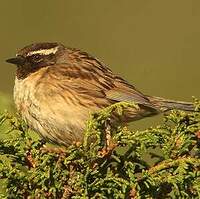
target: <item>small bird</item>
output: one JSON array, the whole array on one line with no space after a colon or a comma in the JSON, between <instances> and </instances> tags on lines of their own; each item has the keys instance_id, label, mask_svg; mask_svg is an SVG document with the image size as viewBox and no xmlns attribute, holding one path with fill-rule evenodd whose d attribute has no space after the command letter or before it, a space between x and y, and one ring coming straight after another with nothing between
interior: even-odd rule
<instances>
[{"instance_id":1,"label":"small bird","mask_svg":"<svg viewBox=\"0 0 200 199\"><path fill-rule=\"evenodd\" d=\"M14 90L14 99L17 110L28 125L46 139L57 144L68 146L75 142L81 142L83 139L83 132L90 114L115 103L124 101L137 103L140 109L130 108L124 111L121 120L123 122L128 122L151 116L173 109L178 109L190 111L194 110L193 104L191 103L170 100L158 97L150 96L143 94L125 80L119 76L114 74L107 66L97 59L87 53L77 49L64 47L64 44L43 42L29 45L18 51L15 57L5 61L17 65L16 76ZM116 121L118 117L113 117Z\"/></svg>"}]
</instances>

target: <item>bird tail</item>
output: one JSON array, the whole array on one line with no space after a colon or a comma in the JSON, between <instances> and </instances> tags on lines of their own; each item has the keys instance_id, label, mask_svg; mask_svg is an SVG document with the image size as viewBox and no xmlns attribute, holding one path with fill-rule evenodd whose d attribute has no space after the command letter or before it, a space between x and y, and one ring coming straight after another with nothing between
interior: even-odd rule
<instances>
[{"instance_id":1,"label":"bird tail","mask_svg":"<svg viewBox=\"0 0 200 199\"><path fill-rule=\"evenodd\" d=\"M186 102L180 101L171 100L162 98L161 97L147 96L151 103L161 111L163 112L168 111L173 109L177 109L187 111L194 111L195 108L194 107L193 103Z\"/></svg>"}]
</instances>

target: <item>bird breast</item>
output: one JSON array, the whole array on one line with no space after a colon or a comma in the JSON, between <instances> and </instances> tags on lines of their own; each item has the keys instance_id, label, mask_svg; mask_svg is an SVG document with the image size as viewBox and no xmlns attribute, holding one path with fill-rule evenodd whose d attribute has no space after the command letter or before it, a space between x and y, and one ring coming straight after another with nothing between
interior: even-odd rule
<instances>
[{"instance_id":1,"label":"bird breast","mask_svg":"<svg viewBox=\"0 0 200 199\"><path fill-rule=\"evenodd\" d=\"M81 141L83 136L82 132L85 127L85 122L88 116L88 112L87 108L85 113L81 107L76 106L68 105L64 99L58 94L53 93L51 87L55 88L56 84L54 86L51 80L49 84L43 80L41 84L40 82L45 72L45 67L39 71L30 75L23 79L18 79L17 76L15 80L14 93L14 99L16 106L17 110L28 125L37 132L44 137L53 142L68 145L72 143L72 141Z\"/></svg>"}]
</instances>

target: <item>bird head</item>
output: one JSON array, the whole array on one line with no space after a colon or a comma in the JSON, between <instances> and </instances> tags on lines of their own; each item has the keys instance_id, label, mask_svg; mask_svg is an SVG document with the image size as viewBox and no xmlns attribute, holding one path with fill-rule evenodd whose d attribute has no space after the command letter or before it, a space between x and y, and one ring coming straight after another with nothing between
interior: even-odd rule
<instances>
[{"instance_id":1,"label":"bird head","mask_svg":"<svg viewBox=\"0 0 200 199\"><path fill-rule=\"evenodd\" d=\"M42 43L37 43L29 45L18 51L15 57L6 60L6 62L17 65L19 77L24 77L33 72L34 72L43 67L53 65L61 62L61 58L65 51L65 46L59 43L50 43L46 42Z\"/></svg>"}]
</instances>

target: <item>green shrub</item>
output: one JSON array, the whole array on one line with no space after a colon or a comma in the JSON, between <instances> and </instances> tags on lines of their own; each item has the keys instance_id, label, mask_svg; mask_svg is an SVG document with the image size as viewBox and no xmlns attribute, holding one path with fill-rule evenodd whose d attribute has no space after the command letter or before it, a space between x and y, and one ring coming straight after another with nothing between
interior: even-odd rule
<instances>
[{"instance_id":1,"label":"green shrub","mask_svg":"<svg viewBox=\"0 0 200 199\"><path fill-rule=\"evenodd\" d=\"M131 106L137 107L137 105L125 103L118 103L100 111L92 115L87 127L83 144L75 143L68 148L53 147L46 144L43 140L34 138L24 124L15 117L5 114L1 115L0 120L1 125L9 124L8 135L10 136L0 142L0 170L1 198L72 198L76 199L81 198L186 198L200 198L200 151L199 147L200 143L200 103L196 100L195 104L196 108L196 112L188 113L181 111L172 111L169 115L165 117L163 122L160 126L142 131L131 132L127 127L109 125L109 120L111 112L117 112L120 116L123 112L124 107Z\"/></svg>"}]
</instances>

